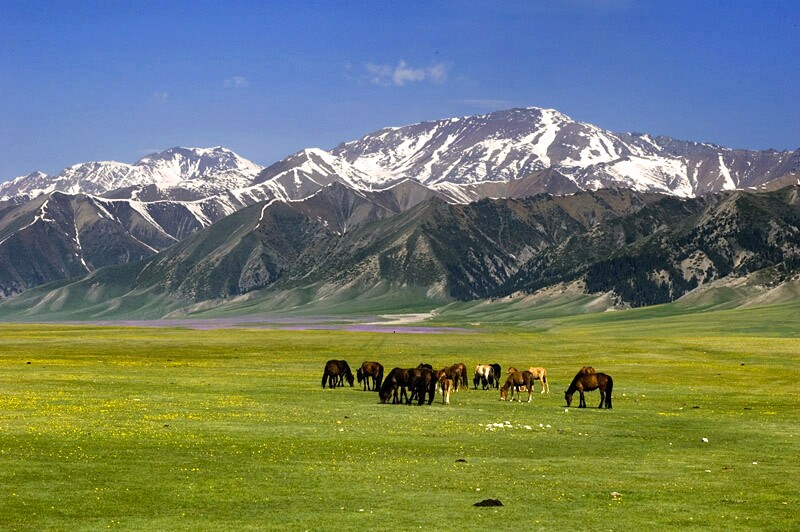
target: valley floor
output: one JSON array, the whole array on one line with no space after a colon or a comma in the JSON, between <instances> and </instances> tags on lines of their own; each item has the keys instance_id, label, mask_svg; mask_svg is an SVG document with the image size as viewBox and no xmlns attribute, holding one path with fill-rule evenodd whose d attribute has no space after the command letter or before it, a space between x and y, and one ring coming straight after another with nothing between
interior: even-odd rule
<instances>
[{"instance_id":1,"label":"valley floor","mask_svg":"<svg viewBox=\"0 0 800 532\"><path fill-rule=\"evenodd\" d=\"M657 528L791 530L798 526L800 433L800 407L794 385L800 378L800 340L791 324L797 324L797 305L700 316L626 312L489 327L435 318L433 327L458 327L435 334L381 334L334 329L286 330L239 322L235 328L123 327L104 325L0 325L0 528L17 530L122 528L127 529L401 529L548 529L623 530ZM380 360L388 369L399 366L499 363L504 367L546 366L552 393L535 393L531 403L501 403L497 390L461 390L444 406L439 395L431 406L380 405L376 393L354 388L321 389L320 380L326 359L346 359L355 370L363 360ZM597 410L598 392L587 393L588 409L565 408L563 392L577 369L588 364L614 376L613 410ZM503 507L475 508L474 504L488 498L501 500Z\"/></svg>"}]
</instances>

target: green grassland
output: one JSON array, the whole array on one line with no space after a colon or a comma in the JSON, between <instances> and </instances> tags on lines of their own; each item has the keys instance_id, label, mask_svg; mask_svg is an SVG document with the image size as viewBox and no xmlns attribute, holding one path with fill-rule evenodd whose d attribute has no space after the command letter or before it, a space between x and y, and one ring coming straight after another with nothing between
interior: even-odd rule
<instances>
[{"instance_id":1,"label":"green grassland","mask_svg":"<svg viewBox=\"0 0 800 532\"><path fill-rule=\"evenodd\" d=\"M677 314L666 308L530 320L523 325L468 326L461 333L423 334L228 329L204 331L180 329L0 324L0 530L178 529L182 530L469 529L632 530L646 527L789 530L798 528L800 432L798 305L784 306L698 314ZM355 388L321 389L322 364L329 358L345 358L354 368L365 360L378 360L389 368L428 362L438 367L455 362L547 367L551 381L551 394L535 394L532 403L502 403L496 391L468 390L454 395L450 405L402 406L379 404L376 394ZM565 408L563 392L576 370L587 363L614 376L614 410L597 410L598 392L587 394L588 409ZM503 507L478 508L472 505L488 497L502 500ZM455 310L438 317L439 324L461 320Z\"/></svg>"}]
</instances>

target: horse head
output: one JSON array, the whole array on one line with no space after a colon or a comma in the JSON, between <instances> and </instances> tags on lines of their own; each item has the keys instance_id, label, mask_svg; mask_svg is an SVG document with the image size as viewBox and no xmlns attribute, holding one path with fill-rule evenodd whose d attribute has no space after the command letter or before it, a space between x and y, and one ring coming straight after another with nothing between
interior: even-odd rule
<instances>
[{"instance_id":1,"label":"horse head","mask_svg":"<svg viewBox=\"0 0 800 532\"><path fill-rule=\"evenodd\" d=\"M565 391L565 395L566 405L568 407L572 406L571 405L573 394L568 391Z\"/></svg>"}]
</instances>

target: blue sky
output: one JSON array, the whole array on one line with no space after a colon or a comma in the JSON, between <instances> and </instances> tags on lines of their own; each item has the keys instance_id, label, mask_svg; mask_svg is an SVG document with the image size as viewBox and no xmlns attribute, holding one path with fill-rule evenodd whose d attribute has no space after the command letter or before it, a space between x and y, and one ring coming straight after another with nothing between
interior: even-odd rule
<instances>
[{"instance_id":1,"label":"blue sky","mask_svg":"<svg viewBox=\"0 0 800 532\"><path fill-rule=\"evenodd\" d=\"M136 161L145 154L175 146L225 146L264 166L306 147L329 148L382 127L521 106L549 107L612 131L636 131L752 149L800 149L800 1L666 1L608 0L364 2L282 2L0 1L0 181L38 169L52 174L69 165L92 160Z\"/></svg>"}]
</instances>

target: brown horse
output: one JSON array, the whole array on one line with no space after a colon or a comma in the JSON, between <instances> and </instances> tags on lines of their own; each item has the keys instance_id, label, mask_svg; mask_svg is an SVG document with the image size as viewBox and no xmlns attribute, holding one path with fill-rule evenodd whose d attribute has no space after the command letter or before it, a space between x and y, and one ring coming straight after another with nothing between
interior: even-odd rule
<instances>
[{"instance_id":1,"label":"brown horse","mask_svg":"<svg viewBox=\"0 0 800 532\"><path fill-rule=\"evenodd\" d=\"M533 374L533 381L539 380L542 384L542 388L540 393L549 393L549 382L547 379L547 373L545 368L541 367L530 367L526 370ZM512 366L508 371L510 373L518 370Z\"/></svg>"},{"instance_id":2,"label":"brown horse","mask_svg":"<svg viewBox=\"0 0 800 532\"><path fill-rule=\"evenodd\" d=\"M452 391L458 392L458 391L465 379L463 378L464 376L465 366L462 364L456 364L444 368L438 373L445 372L447 377L453 381L454 385L454 390Z\"/></svg>"},{"instance_id":3,"label":"brown horse","mask_svg":"<svg viewBox=\"0 0 800 532\"><path fill-rule=\"evenodd\" d=\"M346 379L351 387L353 387L354 378L349 365L345 360L338 360L332 359L326 363L322 379L322 387L325 388L327 383L329 388L333 389L338 386L344 386L344 379Z\"/></svg>"},{"instance_id":4,"label":"brown horse","mask_svg":"<svg viewBox=\"0 0 800 532\"><path fill-rule=\"evenodd\" d=\"M383 380L384 367L379 362L369 362L365 361L357 372L357 379L359 383L362 383L362 388L364 391L369 390L377 391L381 385ZM370 387L370 378L372 382L372 387Z\"/></svg>"},{"instance_id":5,"label":"brown horse","mask_svg":"<svg viewBox=\"0 0 800 532\"><path fill-rule=\"evenodd\" d=\"M595 372L593 368L589 367L583 367L575 376L565 394L565 399L568 408L571 404L573 395L576 390L580 393L580 399L579 408L585 408L586 406L584 391L592 391L599 388L600 394L600 403L598 408L603 408L603 406L608 409L612 409L612 399L613 379L608 374ZM588 369L592 371L585 371Z\"/></svg>"},{"instance_id":6,"label":"brown horse","mask_svg":"<svg viewBox=\"0 0 800 532\"><path fill-rule=\"evenodd\" d=\"M460 382L455 383L455 390L457 391L459 387L463 387L468 391L468 377L467 368L464 363L457 363L452 366L459 371L460 377Z\"/></svg>"},{"instance_id":7,"label":"brown horse","mask_svg":"<svg viewBox=\"0 0 800 532\"><path fill-rule=\"evenodd\" d=\"M501 400L505 401L508 396L509 389L511 389L511 396L510 400L513 401L515 390L519 400L521 403L521 387L525 386L528 391L528 402L531 402L532 398L532 394L533 374L528 371L519 372L518 370L513 372L509 373L505 383L501 389Z\"/></svg>"}]
</instances>

